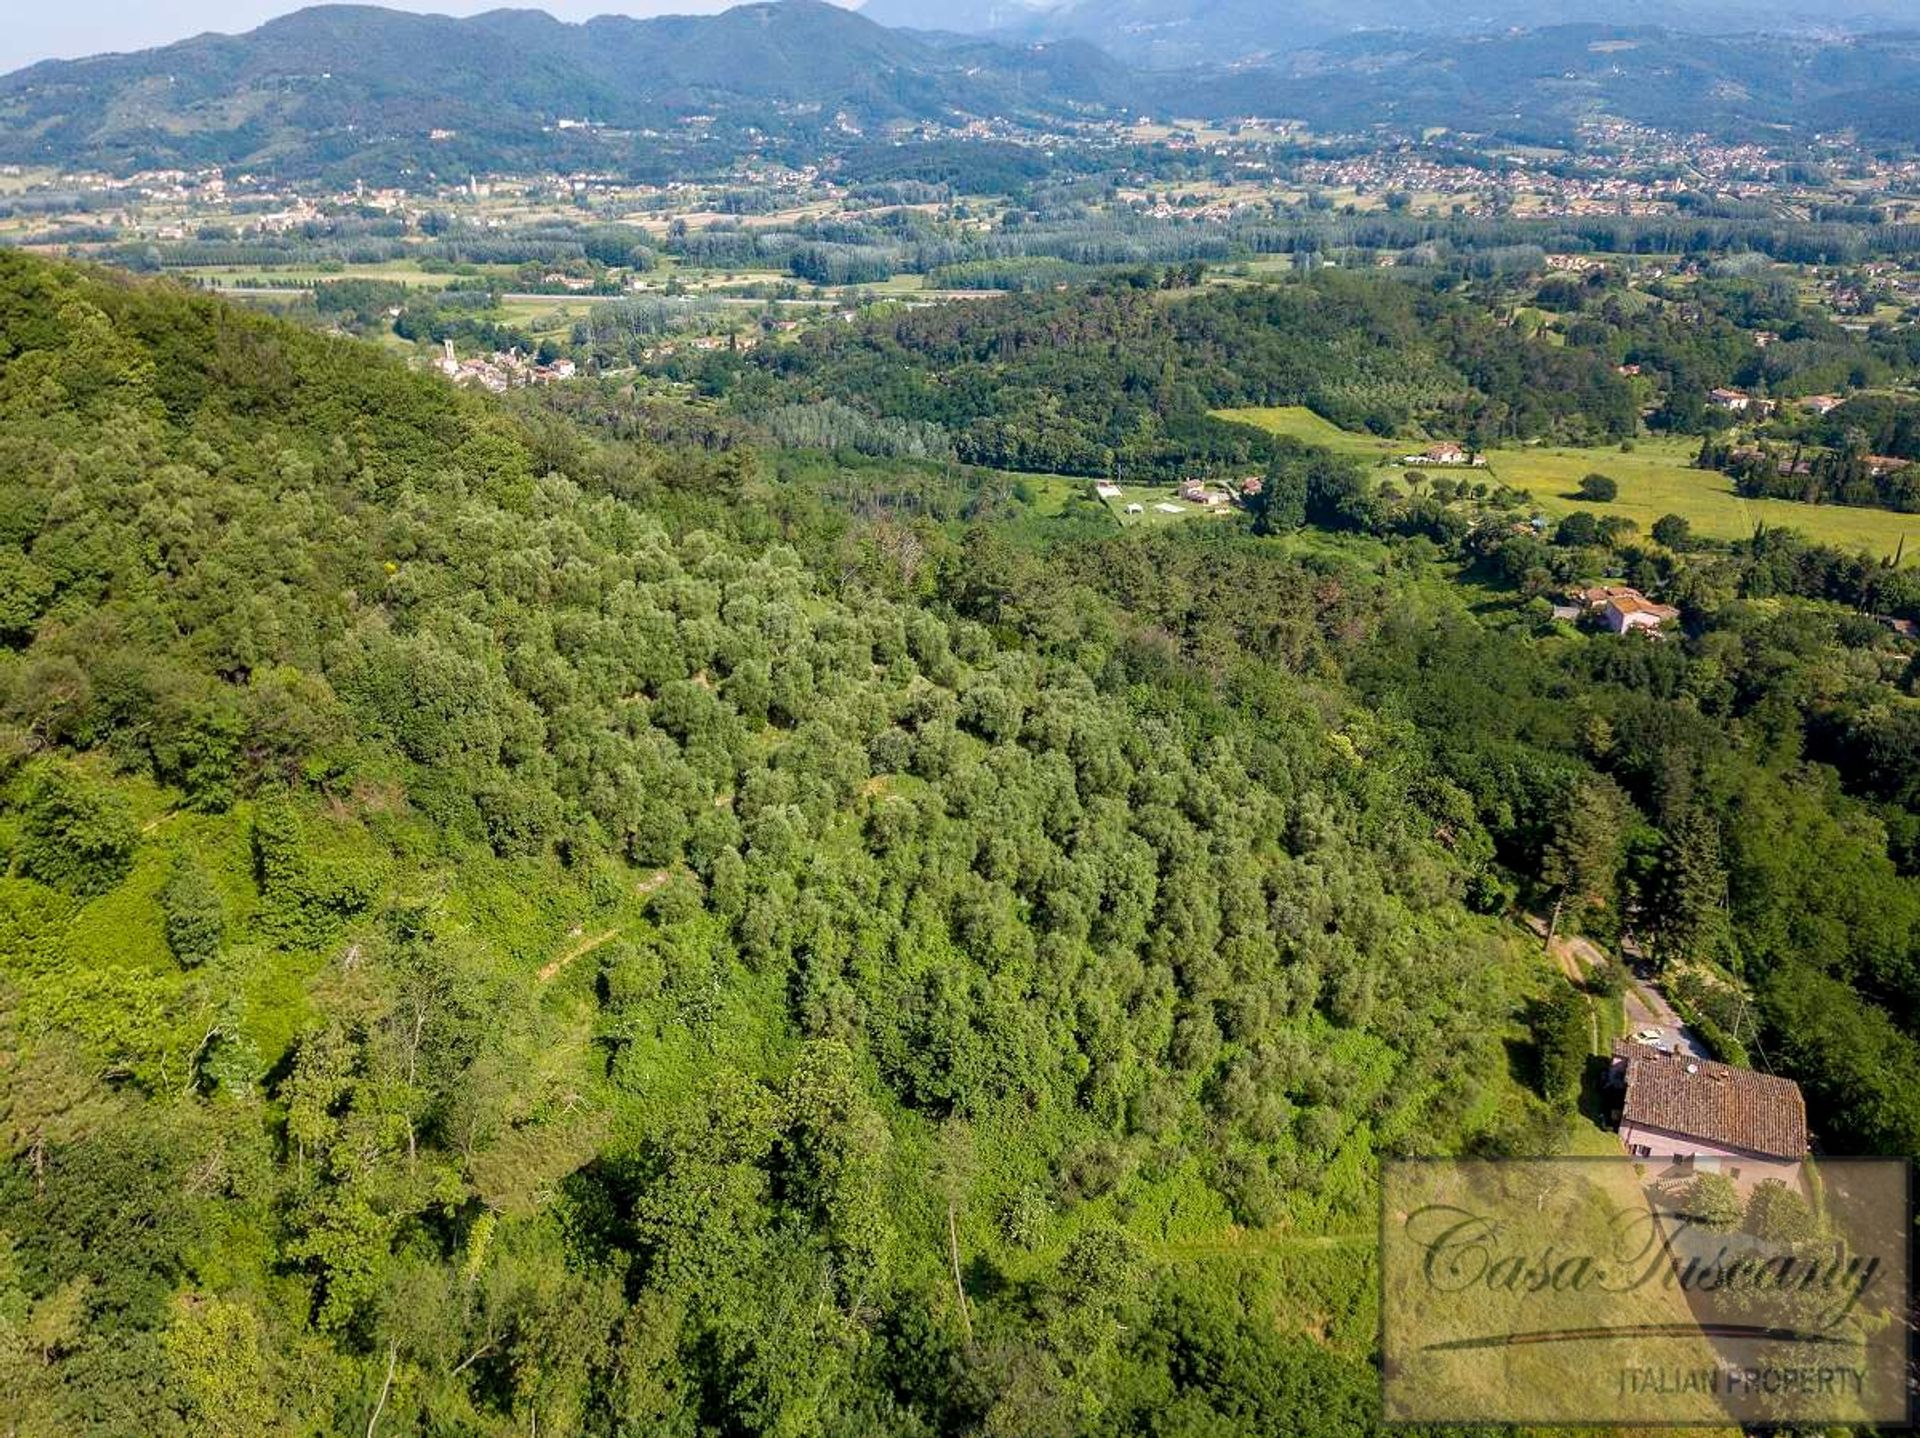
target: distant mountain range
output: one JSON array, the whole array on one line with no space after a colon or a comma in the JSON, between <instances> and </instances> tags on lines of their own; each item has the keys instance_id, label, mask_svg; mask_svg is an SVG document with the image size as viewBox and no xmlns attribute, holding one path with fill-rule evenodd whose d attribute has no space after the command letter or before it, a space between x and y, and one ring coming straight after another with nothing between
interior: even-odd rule
<instances>
[{"instance_id":1,"label":"distant mountain range","mask_svg":"<svg viewBox=\"0 0 1920 1438\"><path fill-rule=\"evenodd\" d=\"M755 149L800 162L885 137L891 124L996 118L1031 127L1146 111L1165 116L1285 115L1328 129L1433 126L1543 138L1565 136L1580 119L1603 113L1670 128L1750 135L1756 126L1856 127L1868 136L1910 141L1919 129L1920 33L1719 37L1590 25L1497 31L1466 29L1447 0L1394 0L1403 21L1455 20L1445 33L1354 28L1387 8L1384 0L1301 0L1290 7L1301 43L1261 59L1164 69L1120 63L1075 30L1084 15L1121 28L1161 60L1184 52L1179 26L1244 37L1216 49L1230 55L1273 30L1275 6L1261 0L1076 0L1043 11L1015 0L950 0L935 31L890 30L872 19L931 15L927 0L874 0L867 15L812 0L784 0L709 16L563 23L537 11L498 11L463 21L355 5L310 8L240 36L207 35L146 52L40 64L0 79L0 161L126 170L213 164L278 173L367 178L537 168L665 175ZM1713 0L1720 12L1766 14L1773 0ZM1519 9L1523 0L1474 0L1489 15ZM958 33L961 25L994 26L993 39ZM1571 0L1525 0L1527 14ZM1592 9L1626 8L1630 0L1592 0Z\"/></svg>"},{"instance_id":2,"label":"distant mountain range","mask_svg":"<svg viewBox=\"0 0 1920 1438\"><path fill-rule=\"evenodd\" d=\"M1840 0L1835 4L1788 0L868 0L861 13L890 27L986 34L1013 40L1076 38L1088 41L1131 63L1164 68L1201 64L1234 65L1311 48L1365 32L1382 30L1456 36L1582 24L1657 26L1687 34L1778 33L1856 34L1920 24L1920 10L1912 0Z\"/></svg>"},{"instance_id":3,"label":"distant mountain range","mask_svg":"<svg viewBox=\"0 0 1920 1438\"><path fill-rule=\"evenodd\" d=\"M1403 131L1435 127L1550 141L1562 138L1583 120L1608 114L1663 129L1746 139L1789 130L1855 130L1869 140L1911 143L1920 135L1920 101L1906 78L1920 72L1920 30L1830 38L1785 35L1707 36L1603 26L1562 26L1500 35L1358 34L1197 81L1193 74L1162 76L1159 96L1195 95L1209 116L1286 114L1328 130L1354 130L1385 123Z\"/></svg>"},{"instance_id":4,"label":"distant mountain range","mask_svg":"<svg viewBox=\"0 0 1920 1438\"><path fill-rule=\"evenodd\" d=\"M821 0L784 0L701 17L605 18L569 25L538 11L507 9L464 20L352 5L308 8L239 36L205 35L157 50L43 63L0 79L0 160L114 167L180 164L463 170L531 163L604 164L610 152L589 127L685 132L688 115L706 115L720 133L759 129L778 134L845 133L895 120L948 122L989 115L1038 122L1130 101L1134 85L1128 71L1085 42L1001 44L947 37L940 43L888 28Z\"/></svg>"}]
</instances>

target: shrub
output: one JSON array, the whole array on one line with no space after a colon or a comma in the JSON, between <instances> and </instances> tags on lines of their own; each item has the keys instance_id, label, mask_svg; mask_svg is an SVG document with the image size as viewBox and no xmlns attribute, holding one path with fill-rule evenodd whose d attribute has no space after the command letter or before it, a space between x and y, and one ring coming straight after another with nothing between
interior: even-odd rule
<instances>
[{"instance_id":1,"label":"shrub","mask_svg":"<svg viewBox=\"0 0 1920 1438\"><path fill-rule=\"evenodd\" d=\"M1592 473L1582 479L1579 486L1579 493L1582 498L1591 502L1602 503L1614 502L1618 494L1618 482L1604 474Z\"/></svg>"},{"instance_id":2,"label":"shrub","mask_svg":"<svg viewBox=\"0 0 1920 1438\"><path fill-rule=\"evenodd\" d=\"M1599 522L1591 515L1584 512L1574 512L1560 521L1554 532L1554 544L1564 547L1587 547L1600 545L1605 541Z\"/></svg>"},{"instance_id":3,"label":"shrub","mask_svg":"<svg viewBox=\"0 0 1920 1438\"><path fill-rule=\"evenodd\" d=\"M111 890L127 876L138 841L138 831L125 799L70 765L48 764L31 777L26 795L22 838L16 854L19 873L76 896L87 897Z\"/></svg>"},{"instance_id":4,"label":"shrub","mask_svg":"<svg viewBox=\"0 0 1920 1438\"><path fill-rule=\"evenodd\" d=\"M1670 549L1678 551L1690 548L1693 539L1690 522L1684 517L1668 513L1655 521L1651 533L1655 541Z\"/></svg>"},{"instance_id":5,"label":"shrub","mask_svg":"<svg viewBox=\"0 0 1920 1438\"><path fill-rule=\"evenodd\" d=\"M210 877L190 853L179 853L160 896L167 944L180 963L191 968L216 957L224 936L224 915L220 896Z\"/></svg>"},{"instance_id":6,"label":"shrub","mask_svg":"<svg viewBox=\"0 0 1920 1438\"><path fill-rule=\"evenodd\" d=\"M1556 986L1549 996L1533 1005L1529 1018L1538 1054L1538 1073L1541 1096L1556 1107L1571 1110L1578 1102L1591 1042L1591 1026L1586 1001L1570 987Z\"/></svg>"},{"instance_id":7,"label":"shrub","mask_svg":"<svg viewBox=\"0 0 1920 1438\"><path fill-rule=\"evenodd\" d=\"M1736 1227L1742 1220L1742 1208L1737 1190L1731 1179L1720 1173L1702 1173L1688 1186L1683 1203L1683 1212L1702 1227L1716 1231L1727 1231Z\"/></svg>"},{"instance_id":8,"label":"shrub","mask_svg":"<svg viewBox=\"0 0 1920 1438\"><path fill-rule=\"evenodd\" d=\"M1767 1179L1758 1185L1748 1200L1742 1225L1745 1231L1770 1242L1792 1245L1809 1241L1817 1237L1819 1225L1811 1208L1802 1196L1778 1179Z\"/></svg>"}]
</instances>

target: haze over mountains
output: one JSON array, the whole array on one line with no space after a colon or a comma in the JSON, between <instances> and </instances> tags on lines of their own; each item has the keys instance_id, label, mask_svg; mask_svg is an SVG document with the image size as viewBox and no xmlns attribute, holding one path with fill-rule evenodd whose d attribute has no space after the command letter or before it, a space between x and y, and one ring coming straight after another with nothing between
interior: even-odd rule
<instances>
[{"instance_id":1,"label":"haze over mountains","mask_svg":"<svg viewBox=\"0 0 1920 1438\"><path fill-rule=\"evenodd\" d=\"M1782 32L1857 32L1920 24L1920 10L1909 0L1842 0L1824 5L1784 0L1496 0L1158 0L869 0L862 13L887 26L998 34L1011 39L1077 38L1089 40L1128 62L1161 66L1235 62L1299 50L1360 32L1387 30L1459 35L1576 24L1655 26L1691 33Z\"/></svg>"},{"instance_id":2,"label":"haze over mountains","mask_svg":"<svg viewBox=\"0 0 1920 1438\"><path fill-rule=\"evenodd\" d=\"M1125 98L1126 70L1084 43L1010 47L985 42L935 45L817 0L743 6L711 17L607 18L571 25L534 10L503 10L464 20L352 5L308 8L241 36L204 35L153 51L44 63L0 79L0 154L18 162L323 164L342 159L488 168L592 151L581 124L635 131L683 123L690 113L710 114L718 127L849 130L882 121L990 113L1033 122Z\"/></svg>"},{"instance_id":3,"label":"haze over mountains","mask_svg":"<svg viewBox=\"0 0 1920 1438\"><path fill-rule=\"evenodd\" d=\"M1132 114L1295 117L1323 129L1432 126L1554 140L1600 114L1671 128L1739 132L1757 126L1856 128L1869 137L1911 135L1919 106L1904 79L1920 70L1920 33L1706 35L1589 24L1521 30L1487 28L1505 15L1559 17L1573 8L1563 0L1481 0L1485 18L1469 29L1438 0L1305 0L1278 20L1262 0L1074 0L1043 13L1009 0L876 0L865 15L813 0L785 0L708 16L564 23L536 10L503 10L464 20L352 5L309 8L240 36L204 35L156 50L40 64L0 79L0 161L115 170L215 164L352 177L539 167L639 174L702 145L715 157L761 151L808 163L835 149L898 136L901 126L959 126L985 118L1033 130ZM1714 16L1759 20L1782 13L1773 0L1716 0L1685 12L1703 26ZM936 18L947 28L920 32L882 27L874 18ZM1363 28L1393 13L1430 31ZM1887 16L1889 0L1848 0L1853 13ZM1594 0L1601 14L1640 9L1628 0ZM959 35L952 26L993 27L990 35ZM1271 44L1278 24L1293 46Z\"/></svg>"}]
</instances>

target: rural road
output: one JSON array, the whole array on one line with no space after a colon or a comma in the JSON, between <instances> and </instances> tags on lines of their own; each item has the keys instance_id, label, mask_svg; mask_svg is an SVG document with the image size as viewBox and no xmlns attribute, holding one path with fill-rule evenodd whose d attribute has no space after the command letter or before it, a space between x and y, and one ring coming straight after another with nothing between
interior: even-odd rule
<instances>
[{"instance_id":1,"label":"rural road","mask_svg":"<svg viewBox=\"0 0 1920 1438\"><path fill-rule=\"evenodd\" d=\"M1663 1031L1663 1047L1678 1047L1690 1058L1708 1059L1712 1057L1691 1029L1687 1028L1657 986L1636 977L1629 966L1622 969L1625 975L1624 1008L1628 1035L1653 1027ZM1578 984L1594 967L1614 960L1592 941L1578 935L1555 935L1551 954L1566 977ZM1536 916L1526 915L1526 927L1544 940L1547 924Z\"/></svg>"},{"instance_id":2,"label":"rural road","mask_svg":"<svg viewBox=\"0 0 1920 1438\"><path fill-rule=\"evenodd\" d=\"M1712 1058L1706 1048L1690 1028L1686 1027L1664 996L1657 988L1634 977L1629 969L1624 997L1627 1026L1630 1033L1646 1028L1661 1028L1667 1036L1666 1048L1677 1044L1690 1057L1700 1059Z\"/></svg>"}]
</instances>

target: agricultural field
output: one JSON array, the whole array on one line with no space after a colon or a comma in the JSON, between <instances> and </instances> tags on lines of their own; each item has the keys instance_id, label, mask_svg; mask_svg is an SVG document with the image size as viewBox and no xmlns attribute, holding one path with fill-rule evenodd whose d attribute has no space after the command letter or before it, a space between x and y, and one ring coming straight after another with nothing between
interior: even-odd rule
<instances>
[{"instance_id":1,"label":"agricultural field","mask_svg":"<svg viewBox=\"0 0 1920 1438\"><path fill-rule=\"evenodd\" d=\"M585 319L594 301L581 296L570 299L525 295L506 298L488 314L501 322L518 328L536 337L570 335L574 321Z\"/></svg>"},{"instance_id":2,"label":"agricultural field","mask_svg":"<svg viewBox=\"0 0 1920 1438\"><path fill-rule=\"evenodd\" d=\"M1703 536L1731 541L1749 536L1757 525L1797 529L1815 541L1891 558L1906 533L1920 533L1920 518L1885 510L1771 500L1747 500L1736 494L1726 476L1692 467L1698 439L1642 438L1628 452L1616 447L1541 447L1490 451L1488 468L1475 474L1529 493L1539 512L1556 518L1577 510L1630 517L1646 532L1664 514L1680 514ZM1419 441L1344 432L1308 409L1292 407L1219 411L1220 418L1252 425L1372 463L1388 462L1418 447ZM1576 497L1579 480L1591 473L1603 473L1619 482L1619 498L1611 504L1593 504Z\"/></svg>"},{"instance_id":3,"label":"agricultural field","mask_svg":"<svg viewBox=\"0 0 1920 1438\"><path fill-rule=\"evenodd\" d=\"M1122 486L1121 498L1104 501L1123 528L1158 527L1198 519L1217 518L1238 512L1231 508L1208 509L1179 499L1174 487L1163 485ZM1128 506L1141 505L1141 513L1127 513Z\"/></svg>"},{"instance_id":4,"label":"agricultural field","mask_svg":"<svg viewBox=\"0 0 1920 1438\"><path fill-rule=\"evenodd\" d=\"M404 284L425 289L443 289L455 278L453 274L429 272L411 260L395 260L383 263L361 265L317 266L215 265L184 267L170 272L182 278L203 281L216 288L261 286L299 288L352 279ZM504 277L512 274L512 267L493 267Z\"/></svg>"}]
</instances>

